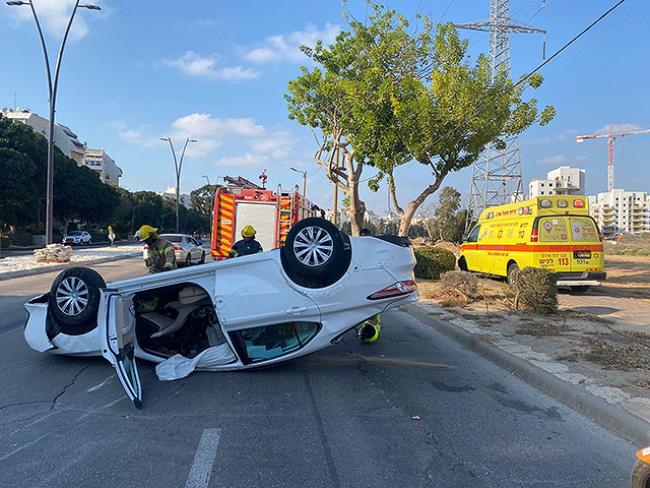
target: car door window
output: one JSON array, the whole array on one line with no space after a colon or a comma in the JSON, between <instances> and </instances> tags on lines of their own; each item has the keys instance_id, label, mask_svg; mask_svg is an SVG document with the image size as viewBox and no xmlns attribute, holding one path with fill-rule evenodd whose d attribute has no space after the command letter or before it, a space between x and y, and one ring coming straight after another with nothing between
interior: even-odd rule
<instances>
[{"instance_id":1,"label":"car door window","mask_svg":"<svg viewBox=\"0 0 650 488\"><path fill-rule=\"evenodd\" d=\"M320 324L312 322L290 322L235 331L231 333L234 343L237 347L244 363L254 363L277 358L296 351L305 346L316 334L320 328Z\"/></svg>"}]
</instances>

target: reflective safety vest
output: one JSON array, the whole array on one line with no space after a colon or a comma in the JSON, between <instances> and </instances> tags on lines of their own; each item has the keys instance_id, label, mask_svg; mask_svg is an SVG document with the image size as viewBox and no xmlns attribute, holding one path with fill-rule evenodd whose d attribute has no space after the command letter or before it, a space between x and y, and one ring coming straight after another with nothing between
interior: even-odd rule
<instances>
[{"instance_id":1,"label":"reflective safety vest","mask_svg":"<svg viewBox=\"0 0 650 488\"><path fill-rule=\"evenodd\" d=\"M167 240L159 238L152 245L148 246L147 253L147 258L145 259L145 263L149 270L150 274L176 269L177 268L173 245Z\"/></svg>"}]
</instances>

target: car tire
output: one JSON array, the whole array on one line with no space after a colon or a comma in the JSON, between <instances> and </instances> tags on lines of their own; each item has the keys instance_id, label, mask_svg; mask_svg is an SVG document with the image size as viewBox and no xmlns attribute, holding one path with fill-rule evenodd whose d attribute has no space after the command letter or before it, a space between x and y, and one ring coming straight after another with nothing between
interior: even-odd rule
<instances>
[{"instance_id":1,"label":"car tire","mask_svg":"<svg viewBox=\"0 0 650 488\"><path fill-rule=\"evenodd\" d=\"M508 265L507 272L507 281L508 285L513 286L514 286L514 279L515 273L519 272L519 268L518 264L513 262Z\"/></svg>"},{"instance_id":2,"label":"car tire","mask_svg":"<svg viewBox=\"0 0 650 488\"><path fill-rule=\"evenodd\" d=\"M188 253L185 260L185 265L188 266L188 267L192 265L192 262L191 253Z\"/></svg>"},{"instance_id":3,"label":"car tire","mask_svg":"<svg viewBox=\"0 0 650 488\"><path fill-rule=\"evenodd\" d=\"M349 241L331 222L321 218L312 217L300 221L292 227L287 236L284 246L281 250L281 257L284 270L294 282L302 286L313 288L319 288L331 285L342 277L348 269L351 260Z\"/></svg>"},{"instance_id":4,"label":"car tire","mask_svg":"<svg viewBox=\"0 0 650 488\"><path fill-rule=\"evenodd\" d=\"M637 459L632 472L632 488L646 488L650 487L650 465L643 462Z\"/></svg>"},{"instance_id":5,"label":"car tire","mask_svg":"<svg viewBox=\"0 0 650 488\"><path fill-rule=\"evenodd\" d=\"M458 261L458 266L459 270L464 271L468 271L467 263L466 262L465 257L460 257Z\"/></svg>"},{"instance_id":6,"label":"car tire","mask_svg":"<svg viewBox=\"0 0 650 488\"><path fill-rule=\"evenodd\" d=\"M100 289L105 288L106 284L100 274L90 268L80 267L74 267L65 270L59 274L52 284L49 299L49 310L56 321L60 326L61 331L70 335L76 335L86 333L93 329L96 325L100 299Z\"/></svg>"},{"instance_id":7,"label":"car tire","mask_svg":"<svg viewBox=\"0 0 650 488\"><path fill-rule=\"evenodd\" d=\"M200 262L198 263L203 264L205 263L206 255L204 250L201 255Z\"/></svg>"}]
</instances>

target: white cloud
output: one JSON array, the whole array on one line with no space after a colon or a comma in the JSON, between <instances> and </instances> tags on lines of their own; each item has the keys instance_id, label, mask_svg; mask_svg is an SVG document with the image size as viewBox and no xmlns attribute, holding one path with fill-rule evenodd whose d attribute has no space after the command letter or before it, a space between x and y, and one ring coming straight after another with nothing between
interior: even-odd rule
<instances>
[{"instance_id":1,"label":"white cloud","mask_svg":"<svg viewBox=\"0 0 650 488\"><path fill-rule=\"evenodd\" d=\"M196 77L215 80L226 80L231 81L255 79L260 75L255 69L238 66L217 68L216 66L219 59L218 55L208 56L203 56L193 51L187 51L184 55L177 59L173 60L163 60L165 65L177 68L188 76Z\"/></svg>"},{"instance_id":2,"label":"white cloud","mask_svg":"<svg viewBox=\"0 0 650 488\"><path fill-rule=\"evenodd\" d=\"M69 20L75 0L38 0L35 4L35 8L39 17L40 22L44 25L45 30L57 36L62 36ZM74 40L78 40L86 36L89 31L88 26L84 18L87 11L83 7L78 10L71 28L70 34L70 38ZM31 10L27 5L12 7L10 10L18 21L23 22L33 22L33 18ZM92 2L97 5L101 5L99 1ZM98 12L92 10L91 14L97 14Z\"/></svg>"},{"instance_id":3,"label":"white cloud","mask_svg":"<svg viewBox=\"0 0 650 488\"><path fill-rule=\"evenodd\" d=\"M268 161L268 157L264 155L245 153L245 154L237 156L222 157L214 163L218 166L247 167L251 167L258 166Z\"/></svg>"},{"instance_id":4,"label":"white cloud","mask_svg":"<svg viewBox=\"0 0 650 488\"><path fill-rule=\"evenodd\" d=\"M265 135L265 131L264 127L256 123L254 119L250 118L233 118L227 119L213 118L210 114L202 113L194 113L175 120L172 124L172 128L182 135L193 136L198 136L221 137L225 135L235 135L252 137Z\"/></svg>"},{"instance_id":5,"label":"white cloud","mask_svg":"<svg viewBox=\"0 0 650 488\"><path fill-rule=\"evenodd\" d=\"M271 160L283 160L292 153L294 142L289 132L280 130L268 130L251 118L218 118L206 113L193 113L174 120L167 131L155 137L145 128L131 128L123 121L114 122L110 125L117 130L119 137L126 141L146 148L167 143L160 141L160 136L170 136L178 154L187 137L198 140L188 145L186 154L190 157L201 157L210 155L223 146L231 148L244 146L247 150L243 155L223 157L215 162L221 166L256 166Z\"/></svg>"},{"instance_id":6,"label":"white cloud","mask_svg":"<svg viewBox=\"0 0 650 488\"><path fill-rule=\"evenodd\" d=\"M262 138L251 141L251 147L255 152L268 155L274 158L283 158L291 154L293 147L293 140L289 132L281 131L276 131L272 132L269 132Z\"/></svg>"},{"instance_id":7,"label":"white cloud","mask_svg":"<svg viewBox=\"0 0 650 488\"><path fill-rule=\"evenodd\" d=\"M569 156L565 154L560 154L553 156L544 158L538 161L538 164L549 165L563 165L570 164L578 162L583 162L587 160L587 157L582 155L574 156Z\"/></svg>"},{"instance_id":8,"label":"white cloud","mask_svg":"<svg viewBox=\"0 0 650 488\"><path fill-rule=\"evenodd\" d=\"M245 53L244 57L247 61L260 64L283 61L285 60L294 62L304 60L306 56L298 49L302 45L313 47L319 39L327 45L333 43L337 35L340 31L340 26L337 24L326 23L324 28L319 30L315 25L309 23L302 31L295 31L290 34L286 35L281 34L267 37L260 46L249 50Z\"/></svg>"},{"instance_id":9,"label":"white cloud","mask_svg":"<svg viewBox=\"0 0 650 488\"><path fill-rule=\"evenodd\" d=\"M602 127L595 132L597 134L618 133L622 133L642 129L642 127L638 125L629 123L622 124L612 124L606 125Z\"/></svg>"}]
</instances>

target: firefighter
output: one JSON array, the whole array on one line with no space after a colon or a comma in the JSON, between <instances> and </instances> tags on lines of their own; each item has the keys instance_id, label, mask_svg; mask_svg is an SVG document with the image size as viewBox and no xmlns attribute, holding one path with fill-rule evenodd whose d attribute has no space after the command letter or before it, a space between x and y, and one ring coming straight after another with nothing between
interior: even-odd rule
<instances>
[{"instance_id":1,"label":"firefighter","mask_svg":"<svg viewBox=\"0 0 650 488\"><path fill-rule=\"evenodd\" d=\"M256 231L251 225L246 225L243 229L241 235L242 235L242 239L236 242L233 246L228 257L236 257L248 255L263 252L263 249L260 243L255 239Z\"/></svg>"},{"instance_id":2,"label":"firefighter","mask_svg":"<svg viewBox=\"0 0 650 488\"><path fill-rule=\"evenodd\" d=\"M177 268L173 245L168 241L159 237L156 229L148 225L143 225L136 234L139 240L147 245L147 256L145 259L145 264L149 270L149 274L176 269Z\"/></svg>"},{"instance_id":3,"label":"firefighter","mask_svg":"<svg viewBox=\"0 0 650 488\"><path fill-rule=\"evenodd\" d=\"M371 344L376 342L379 338L381 326L380 319L380 314L377 314L363 322L359 328L358 333L358 337L366 344ZM370 230L366 228L362 228L360 231L360 236L372 236Z\"/></svg>"}]
</instances>

